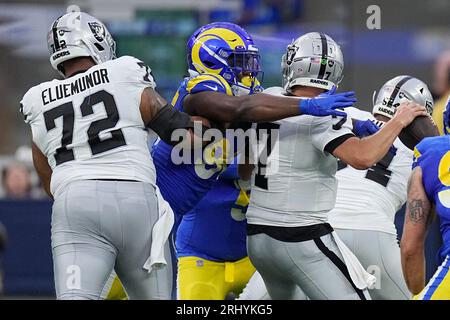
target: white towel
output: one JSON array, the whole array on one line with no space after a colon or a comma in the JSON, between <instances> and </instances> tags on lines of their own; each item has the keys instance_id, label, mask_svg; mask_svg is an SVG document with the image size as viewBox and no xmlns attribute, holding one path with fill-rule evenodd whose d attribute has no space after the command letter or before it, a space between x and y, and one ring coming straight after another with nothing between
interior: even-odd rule
<instances>
[{"instance_id":1,"label":"white towel","mask_svg":"<svg viewBox=\"0 0 450 320\"><path fill-rule=\"evenodd\" d=\"M168 239L173 227L174 221L174 214L172 209L169 204L162 196L160 192L158 187L156 185L156 193L158 204L158 212L159 216L158 220L154 225L152 229L152 240L150 256L146 261L143 267L149 274L154 269L159 269L164 267L167 263L165 256L164 251L165 244Z\"/></svg>"},{"instance_id":2,"label":"white towel","mask_svg":"<svg viewBox=\"0 0 450 320\"><path fill-rule=\"evenodd\" d=\"M349 272L351 278L353 282L357 288L363 290L367 288L372 290L375 286L376 282L376 277L366 271L357 258L353 253L344 243L339 237L335 231L333 231L332 234L337 246L343 257L345 263Z\"/></svg>"}]
</instances>

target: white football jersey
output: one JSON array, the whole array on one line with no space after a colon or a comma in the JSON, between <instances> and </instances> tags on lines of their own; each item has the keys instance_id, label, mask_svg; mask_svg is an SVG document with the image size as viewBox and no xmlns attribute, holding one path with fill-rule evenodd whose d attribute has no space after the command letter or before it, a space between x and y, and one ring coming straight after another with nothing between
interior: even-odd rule
<instances>
[{"instance_id":1,"label":"white football jersey","mask_svg":"<svg viewBox=\"0 0 450 320\"><path fill-rule=\"evenodd\" d=\"M302 115L270 123L262 123L257 125L256 129L272 129L272 135L278 135L273 145L271 142L267 165L258 164L253 172L250 204L247 213L247 220L249 224L289 227L306 226L326 222L328 211L334 207L337 187L335 176L337 168L337 159L325 150L327 146L335 145L332 150L348 138L353 137L351 119ZM283 95L284 89L276 87L268 89L264 92L275 95ZM267 135L259 135L267 137L267 141L274 141Z\"/></svg>"},{"instance_id":2,"label":"white football jersey","mask_svg":"<svg viewBox=\"0 0 450 320\"><path fill-rule=\"evenodd\" d=\"M409 149L397 138L393 145L397 149L395 155L389 152L382 160L367 170L357 170L342 163L339 164L339 170L336 175L338 182L338 190L335 208L330 212L329 217L330 222L334 228L379 231L397 235L394 223L395 214L405 202L407 197L407 183L411 170L413 152ZM363 120L375 120L371 113L348 107L345 111L353 118Z\"/></svg>"},{"instance_id":3,"label":"white football jersey","mask_svg":"<svg viewBox=\"0 0 450 320\"><path fill-rule=\"evenodd\" d=\"M66 184L75 180L104 179L133 180L155 184L155 170L149 152L147 142L148 133L141 117L140 108L141 94L145 87L156 87L149 67L134 57L125 56L94 66L84 72L78 73L64 80L55 80L43 83L32 88L26 93L21 102L21 110L27 123L31 126L33 141L46 157L53 172L51 179L51 191L53 195L57 194Z\"/></svg>"}]
</instances>

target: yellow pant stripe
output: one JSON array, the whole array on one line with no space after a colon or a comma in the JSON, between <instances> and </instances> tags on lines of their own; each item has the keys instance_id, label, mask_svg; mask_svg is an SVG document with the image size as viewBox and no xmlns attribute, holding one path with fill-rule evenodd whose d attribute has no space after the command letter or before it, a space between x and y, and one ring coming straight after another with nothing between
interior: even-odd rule
<instances>
[{"instance_id":1,"label":"yellow pant stripe","mask_svg":"<svg viewBox=\"0 0 450 320\"><path fill-rule=\"evenodd\" d=\"M449 258L447 257L443 263L439 267L432 278L423 290L417 295L412 299L417 300L450 300L450 285Z\"/></svg>"}]
</instances>

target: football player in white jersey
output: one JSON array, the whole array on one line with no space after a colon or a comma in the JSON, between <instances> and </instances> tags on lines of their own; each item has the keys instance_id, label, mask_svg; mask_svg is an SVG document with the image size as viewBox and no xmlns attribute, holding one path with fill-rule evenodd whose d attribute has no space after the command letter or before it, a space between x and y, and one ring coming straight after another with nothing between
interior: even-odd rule
<instances>
[{"instance_id":1,"label":"football player in white jersey","mask_svg":"<svg viewBox=\"0 0 450 320\"><path fill-rule=\"evenodd\" d=\"M367 169L380 160L388 151L400 131L419 115L426 115L426 108L409 102L398 107L395 116L377 133L362 140L353 134L352 119L326 117L320 118L312 116L293 117L270 123L258 124L257 129L274 129L267 135L262 135L269 141L268 135L278 133L278 139L274 145L267 143L268 162L261 161L253 172L250 205L247 212L248 228L247 246L250 259L263 278L271 299L293 299L299 286L310 299L365 299L370 298L366 289L373 280L335 234L328 221L328 212L334 207L337 187L335 176L338 158L359 169ZM281 96L314 97L336 86L342 78L343 58L339 45L328 36L322 33L313 32L301 36L288 46L282 62L284 88L269 88L266 93ZM248 166L240 168L243 176L248 175Z\"/></svg>"},{"instance_id":2,"label":"football player in white jersey","mask_svg":"<svg viewBox=\"0 0 450 320\"><path fill-rule=\"evenodd\" d=\"M105 26L95 18L87 14L78 12L64 15L54 22L48 35L51 66L60 72L65 80L55 80L39 84L28 91L21 102L21 111L32 132L34 163L47 191L54 199L52 218L52 248L56 294L58 299L98 299L111 271L115 269L131 299L169 299L172 285L172 274L167 233L160 238L152 236L152 229L159 218L171 222L170 213L158 212L163 203L158 201L155 180L155 169L147 147L148 128L152 129L165 141L171 143L171 134L177 128L191 129L193 124L189 116L174 109L154 90L155 84L149 67L137 59L129 56L115 59L115 43ZM160 268L143 267L152 252L156 261L161 262ZM164 266L164 257L168 263Z\"/></svg>"},{"instance_id":3,"label":"football player in white jersey","mask_svg":"<svg viewBox=\"0 0 450 320\"><path fill-rule=\"evenodd\" d=\"M358 258L364 268L377 276L377 284L370 294L372 298L382 300L393 300L408 299L412 296L406 285L401 269L400 250L397 239L397 232L394 224L395 214L403 205L406 201L406 185L411 172L413 152L397 138L394 143L395 152L389 152L378 162L366 170L357 170L340 161L337 174L338 186L336 204L329 214L330 223L344 242ZM392 119L398 106L404 101L411 101L426 107L430 115L433 108L433 98L426 84L420 80L409 76L398 76L384 83L374 102L373 114L353 108L346 109L346 113L354 119L378 121L382 126Z\"/></svg>"}]
</instances>

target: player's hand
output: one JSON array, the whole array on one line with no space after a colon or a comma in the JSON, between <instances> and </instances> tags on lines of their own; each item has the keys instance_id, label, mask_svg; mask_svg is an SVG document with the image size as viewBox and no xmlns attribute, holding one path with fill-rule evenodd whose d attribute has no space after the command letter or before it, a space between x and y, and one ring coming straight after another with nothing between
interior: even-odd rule
<instances>
[{"instance_id":1,"label":"player's hand","mask_svg":"<svg viewBox=\"0 0 450 320\"><path fill-rule=\"evenodd\" d=\"M347 118L347 113L335 109L342 109L353 105L357 101L355 97L353 91L335 94L336 89L335 85L331 90L318 96L319 97L308 99L301 99L299 103L299 107L301 114L317 116L327 116L332 115Z\"/></svg>"},{"instance_id":2,"label":"player's hand","mask_svg":"<svg viewBox=\"0 0 450 320\"><path fill-rule=\"evenodd\" d=\"M369 136L377 132L380 128L370 120L364 120L366 121L361 120L353 119L353 131L355 135L361 138L364 137Z\"/></svg>"},{"instance_id":3,"label":"player's hand","mask_svg":"<svg viewBox=\"0 0 450 320\"><path fill-rule=\"evenodd\" d=\"M404 128L410 124L417 116L428 116L428 114L425 107L413 102L402 102L398 107L395 113L393 120L399 121L402 124L403 128Z\"/></svg>"}]
</instances>

